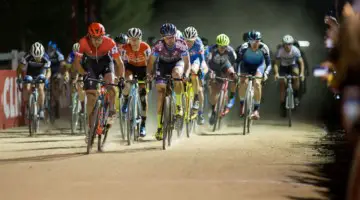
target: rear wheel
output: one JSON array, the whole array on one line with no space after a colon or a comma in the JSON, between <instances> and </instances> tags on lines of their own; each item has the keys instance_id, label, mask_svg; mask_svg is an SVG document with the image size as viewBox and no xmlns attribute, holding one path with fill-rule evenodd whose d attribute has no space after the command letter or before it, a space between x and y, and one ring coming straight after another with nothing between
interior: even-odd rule
<instances>
[{"instance_id":1,"label":"rear wheel","mask_svg":"<svg viewBox=\"0 0 360 200\"><path fill-rule=\"evenodd\" d=\"M288 126L291 127L292 125L292 110L294 106L294 99L293 95L291 91L288 91L287 94L286 100L287 108L288 122Z\"/></svg>"},{"instance_id":2,"label":"rear wheel","mask_svg":"<svg viewBox=\"0 0 360 200\"><path fill-rule=\"evenodd\" d=\"M78 129L79 121L80 108L81 106L78 98L78 94L76 93L74 93L72 98L71 111L71 130L72 134L74 134L78 132L77 127Z\"/></svg>"},{"instance_id":3,"label":"rear wheel","mask_svg":"<svg viewBox=\"0 0 360 200\"><path fill-rule=\"evenodd\" d=\"M132 141L132 137L134 137L134 129L135 127L133 126L135 118L134 119L133 113L133 102L134 102L132 97L130 95L128 98L128 105L127 120L125 121L127 125L127 141L128 145L131 145Z\"/></svg>"},{"instance_id":4,"label":"rear wheel","mask_svg":"<svg viewBox=\"0 0 360 200\"><path fill-rule=\"evenodd\" d=\"M125 137L127 134L127 125L126 116L127 118L126 114L122 113L122 112L121 108L124 102L124 97L122 96L119 100L119 119L120 129L122 140L124 140L127 138Z\"/></svg>"},{"instance_id":5,"label":"rear wheel","mask_svg":"<svg viewBox=\"0 0 360 200\"><path fill-rule=\"evenodd\" d=\"M102 106L101 111L101 116L100 120L103 124L100 125L103 126L103 129L101 134L98 134L98 151L102 152L106 142L108 134L108 129L109 131L110 126L107 122L109 114L109 104L107 104L105 109Z\"/></svg>"}]
</instances>

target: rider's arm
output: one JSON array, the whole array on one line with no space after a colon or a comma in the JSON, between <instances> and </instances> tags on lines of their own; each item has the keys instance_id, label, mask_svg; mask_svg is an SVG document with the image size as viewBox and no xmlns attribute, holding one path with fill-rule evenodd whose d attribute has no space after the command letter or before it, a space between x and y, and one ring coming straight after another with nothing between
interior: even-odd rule
<instances>
[{"instance_id":1,"label":"rider's arm","mask_svg":"<svg viewBox=\"0 0 360 200\"><path fill-rule=\"evenodd\" d=\"M150 60L151 56L151 50L150 46L148 46L145 51L144 54L146 58L146 64L148 64Z\"/></svg>"},{"instance_id":2,"label":"rider's arm","mask_svg":"<svg viewBox=\"0 0 360 200\"><path fill-rule=\"evenodd\" d=\"M280 54L281 48L282 47L278 48L276 55L275 63L274 64L274 73L275 75L279 74L279 67L281 63L281 59Z\"/></svg>"},{"instance_id":3,"label":"rider's arm","mask_svg":"<svg viewBox=\"0 0 360 200\"><path fill-rule=\"evenodd\" d=\"M190 73L191 68L190 65L190 59L189 55L184 55L186 56L182 56L184 63L184 73L186 77L188 77Z\"/></svg>"},{"instance_id":4,"label":"rider's arm","mask_svg":"<svg viewBox=\"0 0 360 200\"><path fill-rule=\"evenodd\" d=\"M119 54L119 56L114 58L114 60L116 64L115 71L115 75L118 77L124 77L124 75L125 69L124 64L120 56Z\"/></svg>"},{"instance_id":5,"label":"rider's arm","mask_svg":"<svg viewBox=\"0 0 360 200\"><path fill-rule=\"evenodd\" d=\"M271 64L270 51L267 45L265 44L264 43L262 48L263 49L261 49L264 55L265 62L266 66L266 71L264 72L268 75L270 72L272 67Z\"/></svg>"}]
</instances>

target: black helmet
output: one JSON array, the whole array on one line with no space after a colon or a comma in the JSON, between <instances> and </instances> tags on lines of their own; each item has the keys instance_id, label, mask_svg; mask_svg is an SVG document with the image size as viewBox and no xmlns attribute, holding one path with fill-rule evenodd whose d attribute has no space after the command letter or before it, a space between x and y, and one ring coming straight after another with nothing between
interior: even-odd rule
<instances>
[{"instance_id":1,"label":"black helmet","mask_svg":"<svg viewBox=\"0 0 360 200\"><path fill-rule=\"evenodd\" d=\"M126 34L122 33L119 34L119 35L115 37L115 42L118 44L127 44L128 42L128 36Z\"/></svg>"}]
</instances>

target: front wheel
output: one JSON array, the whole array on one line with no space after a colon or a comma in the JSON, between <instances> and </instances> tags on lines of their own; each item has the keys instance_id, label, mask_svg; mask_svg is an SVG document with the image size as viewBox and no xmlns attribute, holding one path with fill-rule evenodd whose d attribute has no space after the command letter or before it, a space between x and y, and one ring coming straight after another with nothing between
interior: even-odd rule
<instances>
[{"instance_id":1,"label":"front wheel","mask_svg":"<svg viewBox=\"0 0 360 200\"><path fill-rule=\"evenodd\" d=\"M173 97L169 96L166 96L168 97L165 97L163 108L163 136L162 140L163 150L166 150L167 145L169 146L171 145L172 129L171 125L173 118L172 113L171 98ZM168 145L167 143L168 141Z\"/></svg>"},{"instance_id":2,"label":"front wheel","mask_svg":"<svg viewBox=\"0 0 360 200\"><path fill-rule=\"evenodd\" d=\"M220 123L219 119L221 114L223 105L221 104L225 101L223 101L224 97L224 91L221 91L219 96L218 101L216 105L215 120L215 122L213 126L213 132L215 132L218 125L218 123Z\"/></svg>"},{"instance_id":3,"label":"front wheel","mask_svg":"<svg viewBox=\"0 0 360 200\"><path fill-rule=\"evenodd\" d=\"M90 154L94 141L95 138L97 134L96 132L99 124L99 113L101 102L98 100L95 105L92 116L90 117L92 118L91 123L92 127L91 125L90 130L88 134L87 149L87 154Z\"/></svg>"}]
</instances>

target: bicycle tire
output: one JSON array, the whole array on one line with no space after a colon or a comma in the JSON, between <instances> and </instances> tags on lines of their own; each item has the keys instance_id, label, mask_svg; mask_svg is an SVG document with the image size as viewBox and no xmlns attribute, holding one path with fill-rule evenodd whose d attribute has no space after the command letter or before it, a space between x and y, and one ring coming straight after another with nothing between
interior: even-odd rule
<instances>
[{"instance_id":1,"label":"bicycle tire","mask_svg":"<svg viewBox=\"0 0 360 200\"><path fill-rule=\"evenodd\" d=\"M123 140L127 139L126 138L127 132L126 121L126 117L122 112L121 108L123 104L124 100L122 95L121 98L119 100L119 117L120 131L122 139Z\"/></svg>"},{"instance_id":2,"label":"bicycle tire","mask_svg":"<svg viewBox=\"0 0 360 200\"><path fill-rule=\"evenodd\" d=\"M249 84L246 90L244 101L244 116L243 131L243 135L246 135L247 128L249 121L249 117L250 113L249 108L249 96L248 98L249 94Z\"/></svg>"},{"instance_id":3,"label":"bicycle tire","mask_svg":"<svg viewBox=\"0 0 360 200\"><path fill-rule=\"evenodd\" d=\"M223 92L224 96L223 94L223 99L221 105L221 109L220 107L221 114L219 115L219 119L217 127L218 131L219 130L221 129L222 119L223 118L222 113L224 111L225 105L228 100L227 94L228 95L227 91L225 91Z\"/></svg>"},{"instance_id":4,"label":"bicycle tire","mask_svg":"<svg viewBox=\"0 0 360 200\"><path fill-rule=\"evenodd\" d=\"M109 124L107 124L107 122L109 114L110 108L108 103L106 103L106 107L101 107L102 113L100 121L102 122L101 126L103 126L103 130L101 134L98 134L98 150L99 152L103 152L103 148L106 142L108 134Z\"/></svg>"},{"instance_id":5,"label":"bicycle tire","mask_svg":"<svg viewBox=\"0 0 360 200\"><path fill-rule=\"evenodd\" d=\"M186 114L185 118L186 122L186 130L187 138L190 138L190 136L192 133L194 121L196 119L193 119L193 111L194 97L192 88L189 87L188 89L185 98L186 96Z\"/></svg>"},{"instance_id":6,"label":"bicycle tire","mask_svg":"<svg viewBox=\"0 0 360 200\"><path fill-rule=\"evenodd\" d=\"M250 129L253 121L251 118L251 113L252 113L254 109L253 97L251 94L248 100L248 107L250 108L249 111L247 126L247 131L248 135L250 133Z\"/></svg>"},{"instance_id":7,"label":"bicycle tire","mask_svg":"<svg viewBox=\"0 0 360 200\"><path fill-rule=\"evenodd\" d=\"M131 96L129 96L128 99L128 104L127 121L126 119L127 127L127 144L130 145L131 145L132 139L133 135L134 137L134 133L133 120L134 120L132 114L133 116L133 111L132 113L133 108L132 103L133 105L133 100Z\"/></svg>"},{"instance_id":8,"label":"bicycle tire","mask_svg":"<svg viewBox=\"0 0 360 200\"><path fill-rule=\"evenodd\" d=\"M95 138L97 134L96 135L96 130L99 122L98 115L99 109L101 104L100 100L97 100L97 101L94 108L92 118L92 126L90 127L90 131L88 136L87 149L87 154L90 154L94 141Z\"/></svg>"},{"instance_id":9,"label":"bicycle tire","mask_svg":"<svg viewBox=\"0 0 360 200\"><path fill-rule=\"evenodd\" d=\"M164 98L163 109L163 118L162 116L163 122L163 133L162 144L163 150L166 150L167 148L168 137L171 137L168 135L170 135L171 111L171 102L169 96L167 96ZM170 147L169 143L168 144Z\"/></svg>"},{"instance_id":10,"label":"bicycle tire","mask_svg":"<svg viewBox=\"0 0 360 200\"><path fill-rule=\"evenodd\" d=\"M173 100L172 96L168 96L170 104L169 109L170 107L168 118L169 118L168 129L167 127L168 135L168 139L167 137L168 143L169 148L172 144L172 140L174 127L175 119L176 105L174 99Z\"/></svg>"},{"instance_id":11,"label":"bicycle tire","mask_svg":"<svg viewBox=\"0 0 360 200\"><path fill-rule=\"evenodd\" d=\"M177 127L176 125L177 137L180 138L182 136L183 132L184 125L185 119L185 114L184 112L186 108L185 105L186 101L185 103L185 95L182 95L182 102L181 107L182 105L183 115L181 116L177 116L176 119Z\"/></svg>"},{"instance_id":12,"label":"bicycle tire","mask_svg":"<svg viewBox=\"0 0 360 200\"><path fill-rule=\"evenodd\" d=\"M73 134L77 133L78 124L79 120L79 107L80 102L79 102L77 93L74 93L73 98L72 96L71 113L71 133Z\"/></svg>"},{"instance_id":13,"label":"bicycle tire","mask_svg":"<svg viewBox=\"0 0 360 200\"><path fill-rule=\"evenodd\" d=\"M33 100L33 96L31 95L30 95L27 107L28 111L27 110L28 117L28 121L29 135L31 138L34 134L33 125L33 106L32 108L33 102L32 104Z\"/></svg>"},{"instance_id":14,"label":"bicycle tire","mask_svg":"<svg viewBox=\"0 0 360 200\"><path fill-rule=\"evenodd\" d=\"M218 123L222 105L221 105L223 101L224 95L224 91L221 91L218 100L216 107L215 118L215 122L213 126L213 132L215 132L217 128L217 125Z\"/></svg>"},{"instance_id":15,"label":"bicycle tire","mask_svg":"<svg viewBox=\"0 0 360 200\"><path fill-rule=\"evenodd\" d=\"M84 134L87 134L88 130L88 125L87 121L88 123L87 108L87 97L85 94L84 101L83 106L85 106L81 109L83 110L81 117L82 115L82 119L80 121L80 127L84 128L83 129Z\"/></svg>"},{"instance_id":16,"label":"bicycle tire","mask_svg":"<svg viewBox=\"0 0 360 200\"><path fill-rule=\"evenodd\" d=\"M137 100L136 103L136 117L137 115L136 127L135 136L136 136L135 140L138 141L140 136L140 128L142 120L142 109L141 100L139 96L140 95L136 95Z\"/></svg>"},{"instance_id":17,"label":"bicycle tire","mask_svg":"<svg viewBox=\"0 0 360 200\"><path fill-rule=\"evenodd\" d=\"M287 97L286 97L289 104L288 109L287 107L288 122L288 126L291 127L292 127L292 115L293 99L294 101L293 94L290 92L288 92Z\"/></svg>"}]
</instances>

